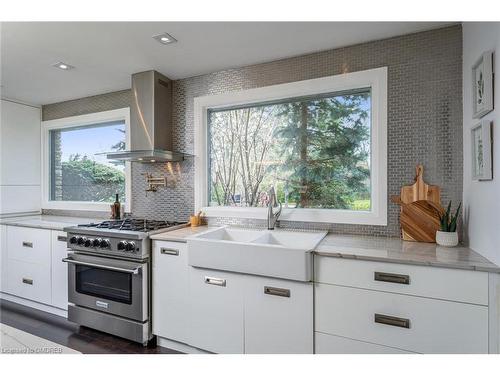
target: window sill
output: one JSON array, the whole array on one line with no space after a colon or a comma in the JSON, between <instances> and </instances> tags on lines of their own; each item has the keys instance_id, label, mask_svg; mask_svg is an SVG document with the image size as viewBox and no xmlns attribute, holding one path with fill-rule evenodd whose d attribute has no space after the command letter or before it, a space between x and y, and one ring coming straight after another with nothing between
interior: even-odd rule
<instances>
[{"instance_id":1,"label":"window sill","mask_svg":"<svg viewBox=\"0 0 500 375\"><path fill-rule=\"evenodd\" d=\"M90 211L106 213L110 213L110 206L112 202L108 203L94 202L81 202L59 201L50 201L46 202L42 205L42 209L50 210L51 209L61 210L82 211ZM125 211L128 212L128 206L125 202Z\"/></svg>"}]
</instances>

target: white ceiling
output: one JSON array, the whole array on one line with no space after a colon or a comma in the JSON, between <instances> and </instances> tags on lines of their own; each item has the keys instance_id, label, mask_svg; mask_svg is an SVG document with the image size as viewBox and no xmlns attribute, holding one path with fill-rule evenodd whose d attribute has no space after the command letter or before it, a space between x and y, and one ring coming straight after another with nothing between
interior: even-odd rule
<instances>
[{"instance_id":1,"label":"white ceiling","mask_svg":"<svg viewBox=\"0 0 500 375\"><path fill-rule=\"evenodd\" d=\"M314 52L440 27L447 24L430 22L382 23L356 22L302 22L238 23L216 22L211 23L195 22L94 22L1 23L1 74L2 96L38 105L51 103L129 88L131 74L140 71L155 69L172 79L177 79ZM167 31L179 41L170 45L162 45L151 37ZM76 67L65 72L51 66L60 60Z\"/></svg>"}]
</instances>

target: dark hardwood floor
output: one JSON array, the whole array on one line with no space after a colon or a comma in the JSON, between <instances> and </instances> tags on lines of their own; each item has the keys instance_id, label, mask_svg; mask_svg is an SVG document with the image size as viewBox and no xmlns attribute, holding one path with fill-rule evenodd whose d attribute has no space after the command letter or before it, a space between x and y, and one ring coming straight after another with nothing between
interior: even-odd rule
<instances>
[{"instance_id":1,"label":"dark hardwood floor","mask_svg":"<svg viewBox=\"0 0 500 375\"><path fill-rule=\"evenodd\" d=\"M86 354L156 354L160 353L167 354L180 354L179 352L158 346L145 348L140 344L75 324L62 317L24 306L8 301L0 300L0 321L4 324L68 347Z\"/></svg>"}]
</instances>

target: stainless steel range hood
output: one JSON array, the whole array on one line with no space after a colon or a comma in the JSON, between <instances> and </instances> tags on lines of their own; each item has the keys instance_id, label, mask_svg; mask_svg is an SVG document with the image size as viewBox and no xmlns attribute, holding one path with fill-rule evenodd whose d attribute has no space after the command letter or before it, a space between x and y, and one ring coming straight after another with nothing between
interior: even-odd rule
<instances>
[{"instance_id":1,"label":"stainless steel range hood","mask_svg":"<svg viewBox=\"0 0 500 375\"><path fill-rule=\"evenodd\" d=\"M107 153L107 159L140 162L156 162L179 161L190 155L172 151L172 82L165 76L155 71L148 71L132 74L132 98L130 110L130 139L129 150Z\"/></svg>"}]
</instances>

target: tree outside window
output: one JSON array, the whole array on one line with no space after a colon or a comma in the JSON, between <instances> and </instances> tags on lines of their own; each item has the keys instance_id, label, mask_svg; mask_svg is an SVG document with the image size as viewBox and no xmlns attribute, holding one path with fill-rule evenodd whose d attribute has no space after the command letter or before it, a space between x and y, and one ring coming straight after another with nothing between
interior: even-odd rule
<instances>
[{"instance_id":1,"label":"tree outside window","mask_svg":"<svg viewBox=\"0 0 500 375\"><path fill-rule=\"evenodd\" d=\"M370 128L371 98L370 89L345 92L235 108L209 110L209 194L211 206L230 206L253 207L266 206L268 201L267 192L272 184L276 187L279 200L288 208L318 208L369 211L371 207L370 168Z\"/></svg>"}]
</instances>

